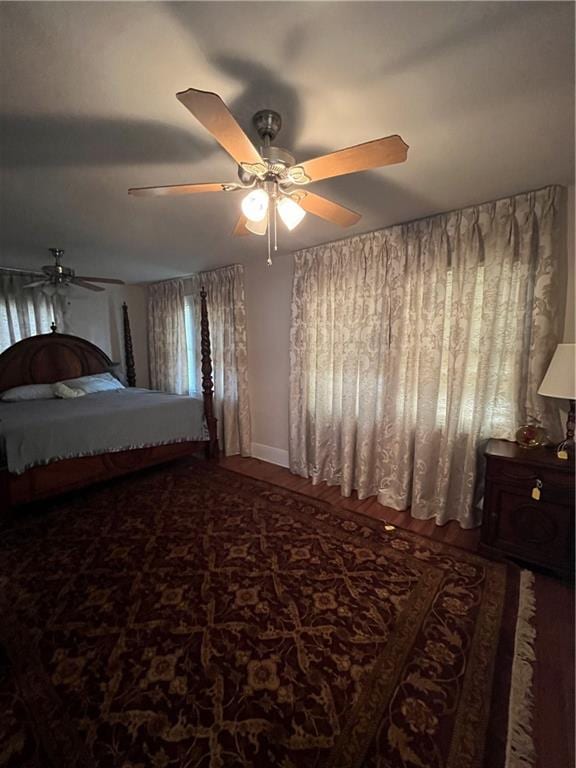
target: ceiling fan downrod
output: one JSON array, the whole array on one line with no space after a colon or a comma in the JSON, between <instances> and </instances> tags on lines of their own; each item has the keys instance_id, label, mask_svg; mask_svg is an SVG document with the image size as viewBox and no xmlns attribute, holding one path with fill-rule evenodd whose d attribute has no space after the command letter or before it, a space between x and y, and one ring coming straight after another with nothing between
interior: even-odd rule
<instances>
[{"instance_id":1,"label":"ceiling fan downrod","mask_svg":"<svg viewBox=\"0 0 576 768\"><path fill-rule=\"evenodd\" d=\"M264 146L268 146L274 141L282 126L282 122L280 114L270 109L264 109L255 113L252 120L254 126L258 134L264 143Z\"/></svg>"},{"instance_id":2,"label":"ceiling fan downrod","mask_svg":"<svg viewBox=\"0 0 576 768\"><path fill-rule=\"evenodd\" d=\"M57 283L64 283L66 279L70 279L74 277L74 271L69 268L64 268L61 263L61 260L64 254L64 249L56 248L48 248L55 261L54 268L55 272L54 277Z\"/></svg>"}]
</instances>

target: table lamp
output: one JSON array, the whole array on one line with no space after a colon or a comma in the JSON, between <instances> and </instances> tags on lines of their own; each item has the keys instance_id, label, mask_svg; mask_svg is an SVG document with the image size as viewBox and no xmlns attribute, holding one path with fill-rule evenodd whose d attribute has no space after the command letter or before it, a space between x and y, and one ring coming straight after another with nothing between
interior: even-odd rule
<instances>
[{"instance_id":1,"label":"table lamp","mask_svg":"<svg viewBox=\"0 0 576 768\"><path fill-rule=\"evenodd\" d=\"M576 392L576 343L564 343L558 345L537 394L549 397L568 399L570 403L566 427L566 438L556 448L557 456L562 459L568 459L568 453L574 451L575 408Z\"/></svg>"}]
</instances>

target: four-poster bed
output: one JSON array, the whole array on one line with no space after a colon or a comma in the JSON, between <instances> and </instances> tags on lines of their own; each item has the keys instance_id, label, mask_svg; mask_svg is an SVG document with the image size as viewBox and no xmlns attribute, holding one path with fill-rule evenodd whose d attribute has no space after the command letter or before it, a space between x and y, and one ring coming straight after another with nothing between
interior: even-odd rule
<instances>
[{"instance_id":1,"label":"four-poster bed","mask_svg":"<svg viewBox=\"0 0 576 768\"><path fill-rule=\"evenodd\" d=\"M164 439L137 447L120 450L116 447L110 450L74 455L68 458L59 458L28 467L21 473L12 472L3 457L0 472L0 510L53 496L204 450L208 458L218 457L217 423L213 408L213 387L210 336L205 290L201 290L201 343L203 410L206 439L183 440L180 436L171 441ZM57 333L54 325L51 333L38 335L21 340L0 354L0 395L10 389L31 384L48 384L111 371L114 364L108 355L89 341L72 335ZM123 306L127 382L130 389L135 383L135 371L127 308ZM42 412L43 407L48 410L56 402L60 416L74 400L65 401L43 401L49 406L22 403L2 404L3 412L11 414L10 407L14 405L31 413ZM160 408L165 407L170 398L181 401L193 399L157 393ZM149 410L144 411L139 419L132 402L129 421L149 421ZM145 390L126 389L126 404ZM76 441L83 428L81 419L73 424ZM107 395L116 393L106 392L88 396L105 401ZM145 399L154 407L154 392L147 392ZM90 430L89 424L103 423L94 419L86 424L86 430ZM0 439L3 427L0 414ZM28 419L33 431L35 421ZM155 417L162 420L163 410ZM119 400L117 396L114 402L117 409Z\"/></svg>"}]
</instances>

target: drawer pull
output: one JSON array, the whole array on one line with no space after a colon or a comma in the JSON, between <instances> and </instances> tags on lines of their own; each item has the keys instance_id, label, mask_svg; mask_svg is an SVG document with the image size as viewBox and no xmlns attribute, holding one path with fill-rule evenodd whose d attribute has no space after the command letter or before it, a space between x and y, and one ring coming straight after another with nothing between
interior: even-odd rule
<instances>
[{"instance_id":1,"label":"drawer pull","mask_svg":"<svg viewBox=\"0 0 576 768\"><path fill-rule=\"evenodd\" d=\"M541 495L542 482L540 479L536 479L536 484L533 488L531 494L532 499L539 502Z\"/></svg>"}]
</instances>

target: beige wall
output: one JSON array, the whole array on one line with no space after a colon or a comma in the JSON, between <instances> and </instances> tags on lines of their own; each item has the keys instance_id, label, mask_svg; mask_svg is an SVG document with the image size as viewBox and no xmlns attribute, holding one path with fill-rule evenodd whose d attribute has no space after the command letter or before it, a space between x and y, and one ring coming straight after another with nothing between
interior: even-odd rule
<instances>
[{"instance_id":1,"label":"beige wall","mask_svg":"<svg viewBox=\"0 0 576 768\"><path fill-rule=\"evenodd\" d=\"M288 455L289 332L290 328L290 307L293 267L293 258L291 254L283 254L275 257L273 265L267 266L265 253L245 261L245 288L246 292L250 398L252 419L253 455L287 465Z\"/></svg>"},{"instance_id":2,"label":"beige wall","mask_svg":"<svg viewBox=\"0 0 576 768\"><path fill-rule=\"evenodd\" d=\"M572 186L568 188L567 203L567 281L564 335L564 342L576 342L575 288L575 283L576 279L575 272L576 253L575 240L575 188Z\"/></svg>"},{"instance_id":3,"label":"beige wall","mask_svg":"<svg viewBox=\"0 0 576 768\"><path fill-rule=\"evenodd\" d=\"M136 285L111 286L101 293L95 293L76 289L70 297L66 318L66 331L91 341L106 352L116 362L124 363L123 331L121 305L124 300L128 306L136 367L137 385L147 387L149 381L146 324L145 288Z\"/></svg>"}]
</instances>

